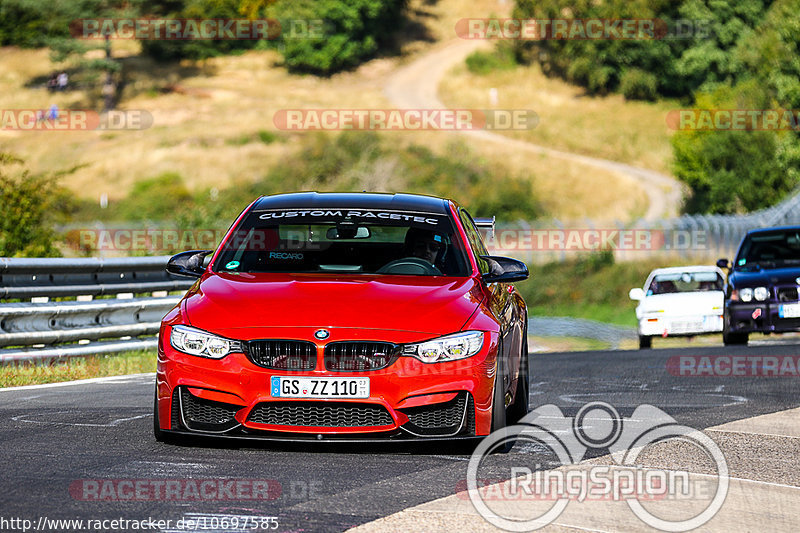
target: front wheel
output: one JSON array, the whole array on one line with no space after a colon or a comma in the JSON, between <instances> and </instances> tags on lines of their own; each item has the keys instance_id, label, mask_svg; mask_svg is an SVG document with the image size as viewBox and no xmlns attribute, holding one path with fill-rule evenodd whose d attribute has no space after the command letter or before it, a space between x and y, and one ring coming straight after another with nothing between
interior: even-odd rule
<instances>
[{"instance_id":1,"label":"front wheel","mask_svg":"<svg viewBox=\"0 0 800 533\"><path fill-rule=\"evenodd\" d=\"M652 346L652 337L649 336L639 335L639 348L642 349L650 349Z\"/></svg>"}]
</instances>

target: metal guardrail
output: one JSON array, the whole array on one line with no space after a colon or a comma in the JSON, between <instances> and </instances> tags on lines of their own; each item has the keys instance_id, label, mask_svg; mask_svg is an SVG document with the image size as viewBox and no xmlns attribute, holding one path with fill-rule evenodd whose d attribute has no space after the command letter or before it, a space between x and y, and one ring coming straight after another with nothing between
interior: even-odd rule
<instances>
[{"instance_id":1,"label":"metal guardrail","mask_svg":"<svg viewBox=\"0 0 800 533\"><path fill-rule=\"evenodd\" d=\"M529 317L528 324L529 335L547 337L571 337L595 339L609 343L614 349L618 348L621 340L638 338L637 330L633 327L618 326L592 320L567 317Z\"/></svg>"},{"instance_id":2,"label":"metal guardrail","mask_svg":"<svg viewBox=\"0 0 800 533\"><path fill-rule=\"evenodd\" d=\"M0 300L19 299L42 299L46 302L0 302L0 363L28 360L57 358L153 348L157 344L152 336L158 332L160 320L179 300L179 296L168 296L167 292L187 290L195 281L167 273L165 269L169 256L102 259L34 259L0 258ZM79 297L83 300L51 302L50 297ZM158 296L133 298L146 293L162 294ZM91 299L97 296L117 295L117 298Z\"/></svg>"},{"instance_id":3,"label":"metal guardrail","mask_svg":"<svg viewBox=\"0 0 800 533\"><path fill-rule=\"evenodd\" d=\"M528 237L528 243L512 238L509 248L504 248L503 238L490 247L493 253L512 256L530 263L564 262L590 252L585 250L537 248L529 233L575 229L584 230L640 230L653 233L653 240L658 240L659 233L669 244L671 240L692 239L697 231L703 242L690 242L685 246L676 245L650 249L614 249L615 260L633 261L654 257L662 257L667 261L676 257L694 259L713 262L720 257L732 258L746 232L752 229L785 225L800 225L800 189L775 206L743 215L688 215L662 220L640 220L632 224L619 221L612 224L600 224L591 220L566 224L558 220L518 221L514 223L498 225L496 232L500 234L508 230Z\"/></svg>"},{"instance_id":4,"label":"metal guardrail","mask_svg":"<svg viewBox=\"0 0 800 533\"><path fill-rule=\"evenodd\" d=\"M0 258L0 299L22 299L42 296L47 297L55 297L88 295L95 296L125 293L144 293L158 291L186 290L194 281L167 273L165 269L169 256L155 256L157 257L56 259L52 258Z\"/></svg>"}]
</instances>

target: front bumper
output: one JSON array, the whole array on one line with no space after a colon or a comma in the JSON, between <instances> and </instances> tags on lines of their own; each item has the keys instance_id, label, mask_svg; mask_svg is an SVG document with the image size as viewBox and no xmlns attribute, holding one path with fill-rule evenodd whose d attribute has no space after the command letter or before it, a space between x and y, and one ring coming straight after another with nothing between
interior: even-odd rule
<instances>
[{"instance_id":1,"label":"front bumper","mask_svg":"<svg viewBox=\"0 0 800 533\"><path fill-rule=\"evenodd\" d=\"M780 306L798 302L774 302L770 301L745 303L726 301L726 327L729 332L736 333L776 333L800 331L800 318L784 318L780 316Z\"/></svg>"},{"instance_id":2,"label":"front bumper","mask_svg":"<svg viewBox=\"0 0 800 533\"><path fill-rule=\"evenodd\" d=\"M688 336L718 333L723 330L723 318L719 311L715 314L701 315L673 316L646 316L639 320L639 334L643 336Z\"/></svg>"},{"instance_id":3,"label":"front bumper","mask_svg":"<svg viewBox=\"0 0 800 533\"><path fill-rule=\"evenodd\" d=\"M334 440L339 441L472 438L490 433L492 396L497 353L497 335L487 332L483 347L479 353L467 359L444 363L426 364L411 357L400 357L388 367L379 370L356 372L334 372L325 370L291 371L268 369L255 365L244 353L232 353L219 361L185 354L160 341L157 374L157 393L159 424L162 430L181 433L278 440ZM271 396L270 383L272 376L339 377L370 377L370 396L364 399L288 399ZM317 369L323 369L324 343L317 345L319 362ZM348 333L339 331L335 337L341 338ZM394 337L390 342L409 342Z\"/></svg>"}]
</instances>

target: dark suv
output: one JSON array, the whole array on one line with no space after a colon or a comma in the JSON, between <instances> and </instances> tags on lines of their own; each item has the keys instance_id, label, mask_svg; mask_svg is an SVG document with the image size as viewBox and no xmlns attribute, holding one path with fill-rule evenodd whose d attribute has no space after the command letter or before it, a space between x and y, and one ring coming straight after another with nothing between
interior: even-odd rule
<instances>
[{"instance_id":1,"label":"dark suv","mask_svg":"<svg viewBox=\"0 0 800 533\"><path fill-rule=\"evenodd\" d=\"M725 345L746 344L750 332L774 333L800 330L800 302L797 294L800 284L800 226L754 229L747 233L741 243L734 264L725 259L719 259L717 266L729 269L726 290L723 337Z\"/></svg>"}]
</instances>

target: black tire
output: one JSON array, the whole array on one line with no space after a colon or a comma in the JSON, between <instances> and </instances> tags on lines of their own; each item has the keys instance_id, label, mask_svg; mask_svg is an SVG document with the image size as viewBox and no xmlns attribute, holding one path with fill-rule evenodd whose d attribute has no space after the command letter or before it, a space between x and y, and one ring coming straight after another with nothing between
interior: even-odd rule
<instances>
[{"instance_id":1,"label":"black tire","mask_svg":"<svg viewBox=\"0 0 800 533\"><path fill-rule=\"evenodd\" d=\"M723 330L723 342L725 346L743 345L747 345L749 338L749 333L731 333Z\"/></svg>"},{"instance_id":2,"label":"black tire","mask_svg":"<svg viewBox=\"0 0 800 533\"><path fill-rule=\"evenodd\" d=\"M507 422L510 424L516 424L529 412L529 359L527 339L527 331L523 329L523 334L520 358L520 365L514 402L509 408L507 412Z\"/></svg>"},{"instance_id":3,"label":"black tire","mask_svg":"<svg viewBox=\"0 0 800 533\"><path fill-rule=\"evenodd\" d=\"M494 386L492 410L492 422L491 429L492 433L499 431L505 432L507 425L508 415L505 403L505 392L503 384L504 370L505 366L502 357L502 344L498 348L497 369ZM494 453L506 453L510 451L514 443L513 441L507 441L494 449Z\"/></svg>"},{"instance_id":4,"label":"black tire","mask_svg":"<svg viewBox=\"0 0 800 533\"><path fill-rule=\"evenodd\" d=\"M652 346L652 338L651 336L647 336L639 335L639 349L650 349Z\"/></svg>"},{"instance_id":5,"label":"black tire","mask_svg":"<svg viewBox=\"0 0 800 533\"><path fill-rule=\"evenodd\" d=\"M730 332L729 326L730 324L730 316L726 313L724 317L723 334L723 342L725 346L740 345L747 345L749 338L749 333L742 333Z\"/></svg>"}]
</instances>

